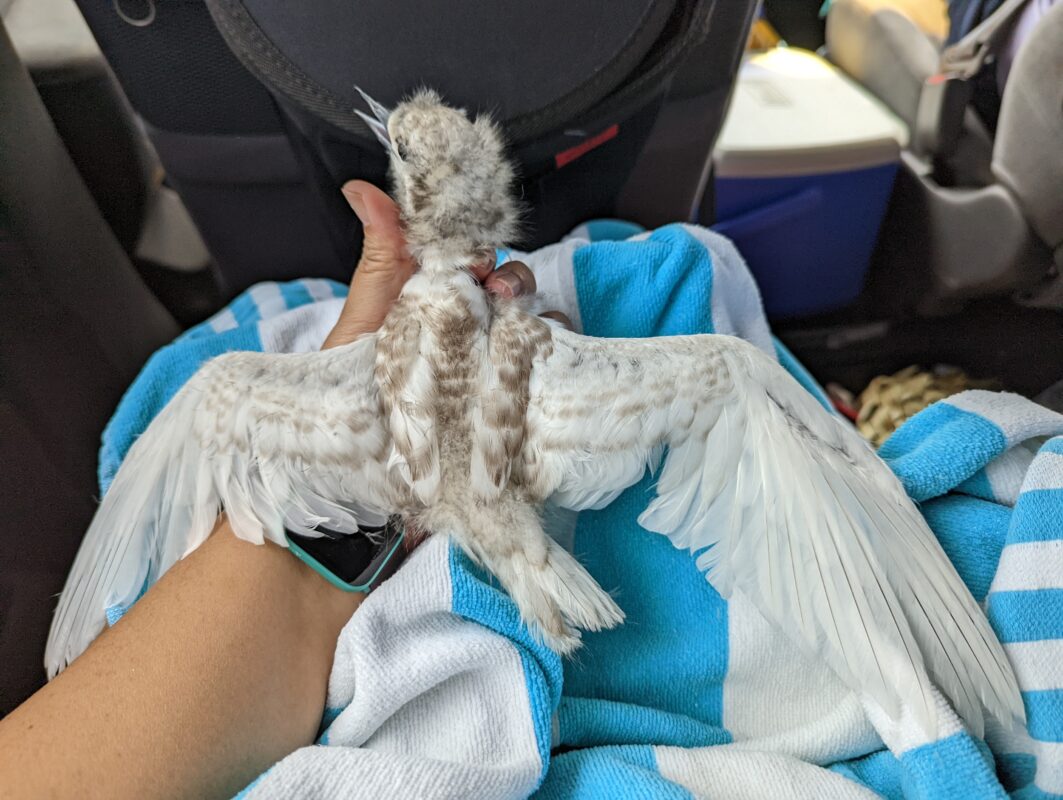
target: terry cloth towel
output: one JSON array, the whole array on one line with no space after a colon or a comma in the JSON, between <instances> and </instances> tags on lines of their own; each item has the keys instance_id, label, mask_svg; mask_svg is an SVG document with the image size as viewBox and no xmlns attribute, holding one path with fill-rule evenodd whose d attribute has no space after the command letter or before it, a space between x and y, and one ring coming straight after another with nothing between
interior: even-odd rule
<instances>
[{"instance_id":1,"label":"terry cloth towel","mask_svg":"<svg viewBox=\"0 0 1063 800\"><path fill-rule=\"evenodd\" d=\"M508 598L443 537L431 537L354 614L339 638L319 744L298 750L271 768L240 794L249 798L354 797L672 797L983 797L1063 795L1063 476L1063 437L1063 418L1012 395L970 391L929 408L898 431L881 451L916 499L976 598L989 597L989 614L1018 670L1029 715L1029 733L988 732L989 747L968 735L947 708L932 742L909 726L881 719L819 663L806 659L786 637L771 628L740 593L725 601L706 582L691 557L634 521L650 498L652 477L631 488L606 509L550 521L603 587L614 591L628 621L615 631L587 635L575 658L565 662L527 637ZM603 337L717 332L743 336L776 357L812 392L823 396L798 363L771 338L752 279L730 242L704 229L679 224L644 234L623 223L598 221L556 245L521 256L537 274L544 308L562 309L584 333ZM339 313L341 286L301 283L257 286L223 313L155 355L124 399L104 437L100 481L106 484L133 439L203 360L227 349L306 350L317 348ZM262 299L291 310L270 314Z\"/></svg>"}]
</instances>

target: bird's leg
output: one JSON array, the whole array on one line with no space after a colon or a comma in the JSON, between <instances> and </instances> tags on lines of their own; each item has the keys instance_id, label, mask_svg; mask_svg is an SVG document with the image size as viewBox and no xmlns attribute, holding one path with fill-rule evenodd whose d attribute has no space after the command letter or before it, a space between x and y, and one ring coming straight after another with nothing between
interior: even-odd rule
<instances>
[{"instance_id":1,"label":"bird's leg","mask_svg":"<svg viewBox=\"0 0 1063 800\"><path fill-rule=\"evenodd\" d=\"M515 603L532 634L557 653L564 655L576 649L580 643L579 629L595 631L614 627L624 620L623 612L575 558L545 533L534 508L504 497L492 510L496 512L483 514L456 537L460 544L497 577Z\"/></svg>"}]
</instances>

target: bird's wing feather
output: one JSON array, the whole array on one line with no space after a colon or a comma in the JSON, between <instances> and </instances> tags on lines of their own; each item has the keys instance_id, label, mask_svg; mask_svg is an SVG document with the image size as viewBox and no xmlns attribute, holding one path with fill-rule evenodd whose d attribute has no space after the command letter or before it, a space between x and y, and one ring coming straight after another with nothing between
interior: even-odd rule
<instances>
[{"instance_id":1,"label":"bird's wing feather","mask_svg":"<svg viewBox=\"0 0 1063 800\"><path fill-rule=\"evenodd\" d=\"M105 608L133 603L143 588L207 538L223 508L237 536L260 544L265 538L285 546L284 527L307 534L315 524L350 533L360 524L380 525L392 511L396 491L385 468L390 441L382 422L373 370L376 338L371 336L343 347L307 354L231 353L208 362L165 407L130 450L88 529L58 604L46 650L46 668L52 677L85 649L105 625Z\"/></svg>"},{"instance_id":2,"label":"bird's wing feather","mask_svg":"<svg viewBox=\"0 0 1063 800\"><path fill-rule=\"evenodd\" d=\"M554 330L552 354L534 365L521 473L533 492L573 509L601 508L634 483L667 452L657 479L657 496L638 520L645 528L668 535L675 545L695 552L709 582L726 598L736 589L749 597L763 614L829 665L849 685L874 699L895 719L904 703L933 732L935 715L927 673L974 731L982 731L983 709L1005 722L1023 718L1023 707L1013 672L985 617L894 475L851 428L829 414L774 361L744 341L724 336L672 337L642 340L603 340Z\"/></svg>"}]
</instances>

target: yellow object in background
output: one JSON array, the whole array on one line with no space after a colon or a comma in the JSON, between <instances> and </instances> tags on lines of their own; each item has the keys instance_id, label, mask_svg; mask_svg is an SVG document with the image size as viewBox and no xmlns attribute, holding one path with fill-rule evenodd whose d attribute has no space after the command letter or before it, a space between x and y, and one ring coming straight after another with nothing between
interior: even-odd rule
<instances>
[{"instance_id":1,"label":"yellow object in background","mask_svg":"<svg viewBox=\"0 0 1063 800\"><path fill-rule=\"evenodd\" d=\"M910 366L892 375L875 377L859 396L859 411L856 422L860 433L877 448L883 444L890 435L908 419L933 403L965 390L999 388L994 381L976 380L971 378L960 368L939 366L932 371L925 371L916 366Z\"/></svg>"},{"instance_id":2,"label":"yellow object in background","mask_svg":"<svg viewBox=\"0 0 1063 800\"><path fill-rule=\"evenodd\" d=\"M754 51L767 50L777 46L782 42L781 38L773 26L767 20L762 18L755 21L752 27L746 49L750 51Z\"/></svg>"}]
</instances>

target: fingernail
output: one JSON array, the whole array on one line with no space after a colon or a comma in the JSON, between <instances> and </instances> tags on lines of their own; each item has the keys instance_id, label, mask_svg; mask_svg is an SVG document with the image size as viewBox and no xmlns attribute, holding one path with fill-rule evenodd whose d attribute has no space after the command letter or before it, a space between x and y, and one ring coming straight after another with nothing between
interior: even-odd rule
<instances>
[{"instance_id":1,"label":"fingernail","mask_svg":"<svg viewBox=\"0 0 1063 800\"><path fill-rule=\"evenodd\" d=\"M347 198L349 203L357 216L363 225L363 227L367 227L370 223L366 211L365 203L361 193L355 190L345 190L344 193Z\"/></svg>"},{"instance_id":2,"label":"fingernail","mask_svg":"<svg viewBox=\"0 0 1063 800\"><path fill-rule=\"evenodd\" d=\"M514 297L520 295L522 288L522 283L520 277L514 273L502 272L504 273L494 275L492 283L496 285L496 293L505 297Z\"/></svg>"}]
</instances>

